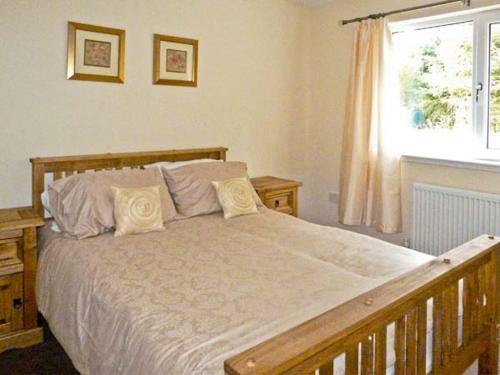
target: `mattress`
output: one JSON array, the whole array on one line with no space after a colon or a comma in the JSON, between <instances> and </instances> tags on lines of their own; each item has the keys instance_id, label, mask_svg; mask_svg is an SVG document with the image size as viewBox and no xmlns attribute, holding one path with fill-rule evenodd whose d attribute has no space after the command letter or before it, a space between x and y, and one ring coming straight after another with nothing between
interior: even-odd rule
<instances>
[{"instance_id":1,"label":"mattress","mask_svg":"<svg viewBox=\"0 0 500 375\"><path fill-rule=\"evenodd\" d=\"M168 224L166 231L114 238L111 233L83 240L76 240L52 233L46 227L42 232L37 279L37 300L40 311L48 322L51 329L81 374L223 374L224 360L322 313L428 261L430 256L345 230L317 225L263 208L259 214L224 220L221 213L181 220ZM342 373L340 360L335 362Z\"/></svg>"}]
</instances>

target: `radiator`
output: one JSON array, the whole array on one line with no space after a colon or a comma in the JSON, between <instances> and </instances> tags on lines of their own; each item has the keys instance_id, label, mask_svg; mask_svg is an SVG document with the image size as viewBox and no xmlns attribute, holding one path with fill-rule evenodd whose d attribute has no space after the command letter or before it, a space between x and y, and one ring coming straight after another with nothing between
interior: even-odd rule
<instances>
[{"instance_id":1,"label":"radiator","mask_svg":"<svg viewBox=\"0 0 500 375\"><path fill-rule=\"evenodd\" d=\"M410 244L413 249L433 255L439 255L482 234L500 234L500 195L490 194L429 185L414 182L413 187L412 221L411 240Z\"/></svg>"}]
</instances>

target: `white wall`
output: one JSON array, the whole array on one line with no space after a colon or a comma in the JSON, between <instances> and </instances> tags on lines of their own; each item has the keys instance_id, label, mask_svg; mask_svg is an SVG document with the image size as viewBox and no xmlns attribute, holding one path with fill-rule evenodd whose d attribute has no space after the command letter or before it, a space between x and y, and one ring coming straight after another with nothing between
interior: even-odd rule
<instances>
[{"instance_id":1,"label":"white wall","mask_svg":"<svg viewBox=\"0 0 500 375\"><path fill-rule=\"evenodd\" d=\"M29 157L91 153L219 146L229 146L229 160L247 160L251 175L271 174L307 179L307 159L302 156L307 143L308 107L308 70L309 8L286 0L70 0L1 0L0 9L0 208L31 204ZM66 80L67 21L126 29L125 85ZM199 39L199 88L192 88L152 85L152 54L154 33Z\"/></svg>"},{"instance_id":2,"label":"white wall","mask_svg":"<svg viewBox=\"0 0 500 375\"><path fill-rule=\"evenodd\" d=\"M332 4L313 8L311 36L311 88L311 133L314 167L310 180L316 198L313 202L313 220L324 224L337 225L337 206L329 201L329 192L338 192L342 135L345 115L344 111L351 59L354 25L340 27L337 21L366 15L428 3L428 0L361 0L353 1L343 0L331 2ZM370 229L362 228L349 228L401 244L403 238L408 237L411 201L410 187L413 182L417 181L461 188L472 188L480 191L500 193L499 183L500 179L499 174L425 165L412 163L403 163L403 209L404 233L396 236L383 236ZM416 12L390 18L394 20L425 16L465 9L458 3L453 5ZM475 7L498 4L497 0L477 0L473 2Z\"/></svg>"}]
</instances>

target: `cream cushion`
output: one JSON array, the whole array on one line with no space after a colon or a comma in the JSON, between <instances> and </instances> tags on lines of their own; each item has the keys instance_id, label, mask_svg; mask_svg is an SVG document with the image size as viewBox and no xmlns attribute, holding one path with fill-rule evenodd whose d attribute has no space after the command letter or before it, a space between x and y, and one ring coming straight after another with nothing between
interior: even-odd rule
<instances>
[{"instance_id":1,"label":"cream cushion","mask_svg":"<svg viewBox=\"0 0 500 375\"><path fill-rule=\"evenodd\" d=\"M240 178L234 178L223 181L214 181L212 183L216 190L219 203L222 207L224 214L224 218L227 219L238 216L259 213L253 196L253 188L248 178L246 177L242 177Z\"/></svg>"},{"instance_id":2,"label":"cream cushion","mask_svg":"<svg viewBox=\"0 0 500 375\"><path fill-rule=\"evenodd\" d=\"M151 187L135 188L122 188L112 187L115 194L114 199L114 214L116 225L115 236L118 236L164 230L161 207L160 185Z\"/></svg>"}]
</instances>

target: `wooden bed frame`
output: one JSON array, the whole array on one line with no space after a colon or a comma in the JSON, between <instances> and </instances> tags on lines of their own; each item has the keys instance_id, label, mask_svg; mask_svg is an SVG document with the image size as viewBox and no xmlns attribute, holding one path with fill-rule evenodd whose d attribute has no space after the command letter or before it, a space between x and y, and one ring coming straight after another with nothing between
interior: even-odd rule
<instances>
[{"instance_id":1,"label":"wooden bed frame","mask_svg":"<svg viewBox=\"0 0 500 375\"><path fill-rule=\"evenodd\" d=\"M256 346L226 361L225 372L229 375L264 374L314 374L317 368L320 375L333 375L333 358L346 353L346 374L378 374L386 374L387 359L386 346L388 325L395 323L394 347L396 356L395 374L426 374L427 300L433 298L432 363L432 375L461 374L479 358L479 374L498 375L498 343L497 338L499 303L498 294L500 245L498 240L491 236L482 236L445 254L411 271L286 332ZM459 318L459 286L463 282L463 306L462 343L458 341Z\"/></svg>"},{"instance_id":2,"label":"wooden bed frame","mask_svg":"<svg viewBox=\"0 0 500 375\"><path fill-rule=\"evenodd\" d=\"M33 208L39 213L43 215L44 211L41 200L41 194L45 191L46 185L46 175L52 175L52 180L55 180L78 173L83 173L87 171L91 171L108 170L128 168L141 168L145 165L165 161L185 161L199 159L205 159L226 160L226 154L227 148L221 147L207 148L159 151L122 153L114 153L87 155L35 158L30 159L32 166L32 196Z\"/></svg>"},{"instance_id":3,"label":"wooden bed frame","mask_svg":"<svg viewBox=\"0 0 500 375\"><path fill-rule=\"evenodd\" d=\"M498 373L498 339L500 304L500 241L492 236L482 236L445 254L393 280L225 361L224 366L226 375L269 374L307 374L334 375L333 359L345 353L346 374L385 374L387 365L387 326L395 323L394 348L396 356L395 374L427 374L426 348L428 299L433 299L432 315L433 319L432 340L432 375L445 374L461 374L478 359L479 374L493 375ZM147 164L162 161L180 161L207 158L225 160L227 148L215 148L44 158L31 159L33 170L33 206L38 212L43 213L40 196L45 188L45 176L52 173L54 179L90 170L140 168ZM463 318L459 319L459 303L463 309ZM459 331L463 333L459 341Z\"/></svg>"}]
</instances>

